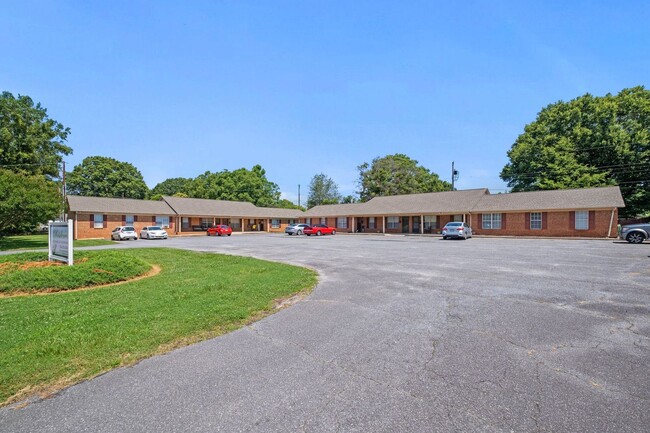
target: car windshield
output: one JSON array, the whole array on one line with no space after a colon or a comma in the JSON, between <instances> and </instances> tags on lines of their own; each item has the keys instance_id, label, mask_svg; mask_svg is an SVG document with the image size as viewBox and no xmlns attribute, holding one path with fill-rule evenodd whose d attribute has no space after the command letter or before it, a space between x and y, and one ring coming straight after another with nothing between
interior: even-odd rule
<instances>
[{"instance_id":1,"label":"car windshield","mask_svg":"<svg viewBox=\"0 0 650 433\"><path fill-rule=\"evenodd\" d=\"M146 229L148 230L152 230L150 231L157 230L161 230L161 227L157 226L151 226Z\"/></svg>"},{"instance_id":2,"label":"car windshield","mask_svg":"<svg viewBox=\"0 0 650 433\"><path fill-rule=\"evenodd\" d=\"M222 229L226 229L229 227L225 225L220 225L222 226L218 226Z\"/></svg>"},{"instance_id":3,"label":"car windshield","mask_svg":"<svg viewBox=\"0 0 650 433\"><path fill-rule=\"evenodd\" d=\"M124 226L123 231L135 231L134 227L125 227Z\"/></svg>"}]
</instances>

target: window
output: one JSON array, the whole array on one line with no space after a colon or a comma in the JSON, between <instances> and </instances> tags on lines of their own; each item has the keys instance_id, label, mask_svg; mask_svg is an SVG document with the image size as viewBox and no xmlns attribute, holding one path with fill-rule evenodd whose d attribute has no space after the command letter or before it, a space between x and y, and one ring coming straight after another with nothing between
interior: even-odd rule
<instances>
[{"instance_id":1,"label":"window","mask_svg":"<svg viewBox=\"0 0 650 433\"><path fill-rule=\"evenodd\" d=\"M307 218L306 217L305 222L307 225L311 225L311 218Z\"/></svg>"},{"instance_id":2,"label":"window","mask_svg":"<svg viewBox=\"0 0 650 433\"><path fill-rule=\"evenodd\" d=\"M390 229L398 229L399 227L399 217L395 216L391 217L387 217L387 228Z\"/></svg>"},{"instance_id":3,"label":"window","mask_svg":"<svg viewBox=\"0 0 650 433\"><path fill-rule=\"evenodd\" d=\"M280 219L272 219L271 222L271 228L276 228L274 229L280 228Z\"/></svg>"},{"instance_id":4,"label":"window","mask_svg":"<svg viewBox=\"0 0 650 433\"><path fill-rule=\"evenodd\" d=\"M322 224L326 225L327 222L325 217L321 217L320 220L320 224Z\"/></svg>"},{"instance_id":5,"label":"window","mask_svg":"<svg viewBox=\"0 0 650 433\"><path fill-rule=\"evenodd\" d=\"M500 213L494 214L482 214L482 228L487 230L492 229L501 229L502 223L501 225L502 217Z\"/></svg>"},{"instance_id":6,"label":"window","mask_svg":"<svg viewBox=\"0 0 650 433\"><path fill-rule=\"evenodd\" d=\"M429 233L434 229L437 227L437 217L434 215L425 215L424 218L424 232L428 232Z\"/></svg>"},{"instance_id":7,"label":"window","mask_svg":"<svg viewBox=\"0 0 650 433\"><path fill-rule=\"evenodd\" d=\"M169 216L156 216L155 219L156 225L160 226L164 228L169 228Z\"/></svg>"},{"instance_id":8,"label":"window","mask_svg":"<svg viewBox=\"0 0 650 433\"><path fill-rule=\"evenodd\" d=\"M296 222L296 220L294 219L289 219L288 222L288 224L295 224Z\"/></svg>"},{"instance_id":9,"label":"window","mask_svg":"<svg viewBox=\"0 0 650 433\"><path fill-rule=\"evenodd\" d=\"M457 222L462 222L463 220L463 215L453 215L453 217L452 221Z\"/></svg>"},{"instance_id":10,"label":"window","mask_svg":"<svg viewBox=\"0 0 650 433\"><path fill-rule=\"evenodd\" d=\"M125 225L128 226L134 226L134 222L135 220L134 215L126 215L125 218Z\"/></svg>"},{"instance_id":11,"label":"window","mask_svg":"<svg viewBox=\"0 0 650 433\"><path fill-rule=\"evenodd\" d=\"M182 228L183 230L191 228L190 227L190 221L189 217L182 217Z\"/></svg>"},{"instance_id":12,"label":"window","mask_svg":"<svg viewBox=\"0 0 650 433\"><path fill-rule=\"evenodd\" d=\"M230 224L229 224L233 230L240 230L241 228L241 220L239 219L230 219Z\"/></svg>"},{"instance_id":13,"label":"window","mask_svg":"<svg viewBox=\"0 0 650 433\"><path fill-rule=\"evenodd\" d=\"M368 228L371 229L376 229L376 224L375 217L369 217L368 220Z\"/></svg>"},{"instance_id":14,"label":"window","mask_svg":"<svg viewBox=\"0 0 650 433\"><path fill-rule=\"evenodd\" d=\"M542 229L542 213L540 212L531 212L530 215L530 229L537 230Z\"/></svg>"},{"instance_id":15,"label":"window","mask_svg":"<svg viewBox=\"0 0 650 433\"><path fill-rule=\"evenodd\" d=\"M588 230L589 228L589 212L587 211L576 211L575 214L575 229L578 230Z\"/></svg>"},{"instance_id":16,"label":"window","mask_svg":"<svg viewBox=\"0 0 650 433\"><path fill-rule=\"evenodd\" d=\"M347 229L347 217L337 217L336 226L338 228Z\"/></svg>"},{"instance_id":17,"label":"window","mask_svg":"<svg viewBox=\"0 0 650 433\"><path fill-rule=\"evenodd\" d=\"M94 214L94 223L93 227L96 229L100 229L104 227L104 219L102 214Z\"/></svg>"}]
</instances>

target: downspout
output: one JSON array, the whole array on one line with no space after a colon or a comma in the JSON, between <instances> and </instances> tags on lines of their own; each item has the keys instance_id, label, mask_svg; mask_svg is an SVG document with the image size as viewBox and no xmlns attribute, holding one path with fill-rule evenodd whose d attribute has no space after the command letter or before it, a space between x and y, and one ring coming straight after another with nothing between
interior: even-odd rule
<instances>
[{"instance_id":1,"label":"downspout","mask_svg":"<svg viewBox=\"0 0 650 433\"><path fill-rule=\"evenodd\" d=\"M611 237L611 230L612 230L614 214L616 210L616 208L613 208L611 212L610 222L609 227L607 238Z\"/></svg>"}]
</instances>

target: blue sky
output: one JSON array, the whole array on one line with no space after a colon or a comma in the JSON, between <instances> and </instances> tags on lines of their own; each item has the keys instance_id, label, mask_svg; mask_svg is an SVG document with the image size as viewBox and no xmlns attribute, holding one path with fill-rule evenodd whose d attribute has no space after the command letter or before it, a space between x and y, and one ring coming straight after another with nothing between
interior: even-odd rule
<instances>
[{"instance_id":1,"label":"blue sky","mask_svg":"<svg viewBox=\"0 0 650 433\"><path fill-rule=\"evenodd\" d=\"M171 177L194 177L206 171L233 170L260 164L289 200L296 201L300 183L304 205L311 177L321 172L333 178L344 195L355 193L358 176L357 166L379 156L402 152L449 181L452 159L460 173L458 189L487 187L497 193L507 187L498 177L512 143L545 105L589 93L600 96L638 85L649 86L650 70L650 4L646 1L469 1L461 2L415 1L25 1L0 0L0 36L3 58L0 68L0 90L29 96L47 108L50 116L72 129L68 142L75 153L65 158L69 170L88 156L108 156L135 164L150 187Z\"/></svg>"}]
</instances>

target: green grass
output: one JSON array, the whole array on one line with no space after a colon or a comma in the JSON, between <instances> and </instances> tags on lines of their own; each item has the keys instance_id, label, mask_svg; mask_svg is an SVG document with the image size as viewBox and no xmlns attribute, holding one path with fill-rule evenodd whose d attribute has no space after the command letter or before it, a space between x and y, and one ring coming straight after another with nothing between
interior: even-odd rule
<instances>
[{"instance_id":1,"label":"green grass","mask_svg":"<svg viewBox=\"0 0 650 433\"><path fill-rule=\"evenodd\" d=\"M26 235L16 236L0 237L0 251L18 250L25 249L39 249L43 248L47 249L48 245L48 234L37 234L35 235ZM90 239L86 240L74 240L74 247L80 247L104 245L108 245L113 244L114 241L102 239Z\"/></svg>"},{"instance_id":2,"label":"green grass","mask_svg":"<svg viewBox=\"0 0 650 433\"><path fill-rule=\"evenodd\" d=\"M161 272L155 276L117 285L88 290L38 295L0 298L0 405L19 400L33 393L46 393L122 365L127 365L155 354L230 331L273 311L274 301L311 288L316 284L316 273L303 268L247 258L160 248L120 250L126 258L160 266Z\"/></svg>"},{"instance_id":3,"label":"green grass","mask_svg":"<svg viewBox=\"0 0 650 433\"><path fill-rule=\"evenodd\" d=\"M15 292L24 292L31 293L43 291L57 291L74 289L80 287L95 286L127 280L145 273L151 269L150 265L139 259L126 256L117 251L106 250L94 252L76 252L74 260L74 266L70 267L62 263L47 261L47 253L28 253L0 256L0 293L11 294Z\"/></svg>"}]
</instances>

